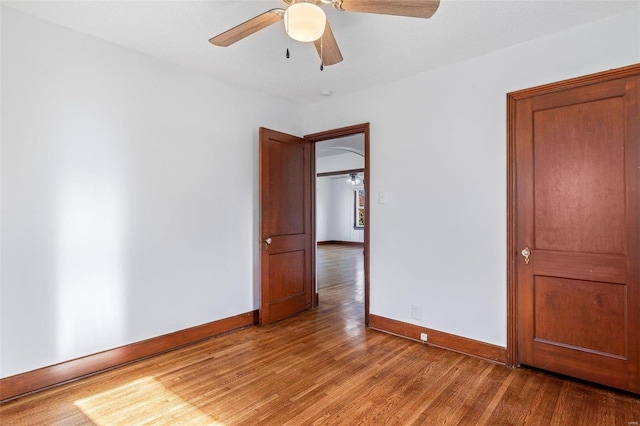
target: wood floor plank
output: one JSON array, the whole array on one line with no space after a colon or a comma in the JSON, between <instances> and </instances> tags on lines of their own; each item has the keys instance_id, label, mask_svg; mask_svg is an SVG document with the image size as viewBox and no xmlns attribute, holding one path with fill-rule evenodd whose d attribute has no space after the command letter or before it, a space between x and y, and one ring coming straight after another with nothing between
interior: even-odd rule
<instances>
[{"instance_id":1,"label":"wood floor plank","mask_svg":"<svg viewBox=\"0 0 640 426\"><path fill-rule=\"evenodd\" d=\"M640 402L638 396L531 369L510 369L478 359L365 328L363 303L364 283L362 247L323 245L318 248L318 279L320 306L295 317L264 327L252 327L205 341L88 378L22 398L0 406L0 423L10 425L132 425L136 424L303 425L365 424L370 425L459 425L632 425L640 420Z\"/></svg>"}]
</instances>

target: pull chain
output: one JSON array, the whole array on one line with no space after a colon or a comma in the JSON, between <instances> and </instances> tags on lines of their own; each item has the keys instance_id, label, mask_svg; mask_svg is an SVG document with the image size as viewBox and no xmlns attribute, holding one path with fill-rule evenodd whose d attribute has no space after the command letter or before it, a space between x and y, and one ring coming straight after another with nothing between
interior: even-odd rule
<instances>
[{"instance_id":1,"label":"pull chain","mask_svg":"<svg viewBox=\"0 0 640 426\"><path fill-rule=\"evenodd\" d=\"M320 56L321 60L320 71L322 71L324 70L324 66L323 49L323 34L320 38Z\"/></svg>"},{"instance_id":2,"label":"pull chain","mask_svg":"<svg viewBox=\"0 0 640 426\"><path fill-rule=\"evenodd\" d=\"M288 28L289 21L289 17L290 16L286 15L286 19L287 19L285 27L285 35L287 40L286 57L288 60L290 57L290 53L289 48L290 38L287 33L286 30L286 28Z\"/></svg>"}]
</instances>

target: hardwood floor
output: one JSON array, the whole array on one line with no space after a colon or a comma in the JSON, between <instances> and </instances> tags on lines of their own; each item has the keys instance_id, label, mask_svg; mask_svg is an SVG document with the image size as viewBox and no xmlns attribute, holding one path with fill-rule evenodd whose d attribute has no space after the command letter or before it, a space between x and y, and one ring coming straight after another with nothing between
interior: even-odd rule
<instances>
[{"instance_id":1,"label":"hardwood floor","mask_svg":"<svg viewBox=\"0 0 640 426\"><path fill-rule=\"evenodd\" d=\"M0 406L0 423L4 425L107 425L178 424L201 425L269 424L274 425L355 424L378 425L396 424L455 425L637 425L640 420L640 400L635 396L530 369L513 369L372 330L363 327L363 301L362 248L347 246L320 246L318 259L320 307L267 327L252 327L23 398Z\"/></svg>"}]
</instances>

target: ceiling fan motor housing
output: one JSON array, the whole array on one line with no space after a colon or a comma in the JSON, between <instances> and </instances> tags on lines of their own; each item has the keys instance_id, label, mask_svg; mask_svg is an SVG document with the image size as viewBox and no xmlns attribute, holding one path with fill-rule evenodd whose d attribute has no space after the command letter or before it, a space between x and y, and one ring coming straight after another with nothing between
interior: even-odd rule
<instances>
[{"instance_id":1,"label":"ceiling fan motor housing","mask_svg":"<svg viewBox=\"0 0 640 426\"><path fill-rule=\"evenodd\" d=\"M326 24L326 14L320 7L313 3L301 2L291 4L284 13L284 18L285 28L288 35L295 40L303 42L311 42L320 38L324 32Z\"/></svg>"}]
</instances>

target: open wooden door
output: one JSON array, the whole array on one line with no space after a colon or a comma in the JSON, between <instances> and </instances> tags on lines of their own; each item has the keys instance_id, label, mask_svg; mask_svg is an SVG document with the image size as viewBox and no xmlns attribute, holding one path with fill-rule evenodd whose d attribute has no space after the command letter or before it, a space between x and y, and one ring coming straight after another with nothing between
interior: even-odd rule
<instances>
[{"instance_id":1,"label":"open wooden door","mask_svg":"<svg viewBox=\"0 0 640 426\"><path fill-rule=\"evenodd\" d=\"M634 72L608 75L560 90L558 86L517 95L512 105L515 116L515 198L515 266L517 313L517 356L520 363L640 393L640 67Z\"/></svg>"},{"instance_id":2,"label":"open wooden door","mask_svg":"<svg viewBox=\"0 0 640 426\"><path fill-rule=\"evenodd\" d=\"M311 171L311 143L301 138L260 127L260 204L261 208L260 223L260 233L262 241L261 256L261 290L260 323L264 325L292 316L312 306L312 260Z\"/></svg>"}]
</instances>

